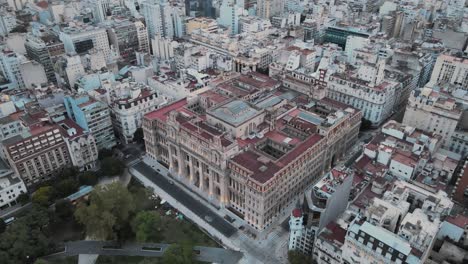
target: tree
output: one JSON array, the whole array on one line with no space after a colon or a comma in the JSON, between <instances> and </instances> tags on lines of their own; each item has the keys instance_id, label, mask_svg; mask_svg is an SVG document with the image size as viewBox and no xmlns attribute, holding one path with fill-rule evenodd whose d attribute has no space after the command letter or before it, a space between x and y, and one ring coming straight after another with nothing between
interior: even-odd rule
<instances>
[{"instance_id":1,"label":"tree","mask_svg":"<svg viewBox=\"0 0 468 264\"><path fill-rule=\"evenodd\" d=\"M136 215L131 224L133 232L135 233L136 239L139 242L160 242L162 236L159 228L161 225L161 219L159 214L154 211L141 211Z\"/></svg>"},{"instance_id":2,"label":"tree","mask_svg":"<svg viewBox=\"0 0 468 264\"><path fill-rule=\"evenodd\" d=\"M55 212L57 216L63 220L69 219L72 215L73 216L74 207L72 203L67 199L60 199L55 202Z\"/></svg>"},{"instance_id":3,"label":"tree","mask_svg":"<svg viewBox=\"0 0 468 264\"><path fill-rule=\"evenodd\" d=\"M48 264L48 262L42 259L39 259L35 261L34 264Z\"/></svg>"},{"instance_id":4,"label":"tree","mask_svg":"<svg viewBox=\"0 0 468 264\"><path fill-rule=\"evenodd\" d=\"M19 203L23 206L29 202L30 200L30 196L26 193L21 193L16 200Z\"/></svg>"},{"instance_id":5,"label":"tree","mask_svg":"<svg viewBox=\"0 0 468 264\"><path fill-rule=\"evenodd\" d=\"M298 251L292 250L288 252L288 259L290 264L296 264L311 263L312 260L310 256L307 256Z\"/></svg>"},{"instance_id":6,"label":"tree","mask_svg":"<svg viewBox=\"0 0 468 264\"><path fill-rule=\"evenodd\" d=\"M76 167L67 167L63 169L58 176L62 179L75 179L79 172L79 169Z\"/></svg>"},{"instance_id":7,"label":"tree","mask_svg":"<svg viewBox=\"0 0 468 264\"><path fill-rule=\"evenodd\" d=\"M50 186L43 186L45 187L40 187L38 190L33 193L32 198L32 202L41 206L49 206L52 202L55 196L55 192L53 188Z\"/></svg>"},{"instance_id":8,"label":"tree","mask_svg":"<svg viewBox=\"0 0 468 264\"><path fill-rule=\"evenodd\" d=\"M4 218L0 218L0 234L4 232L5 231L7 226L4 220L2 219Z\"/></svg>"},{"instance_id":9,"label":"tree","mask_svg":"<svg viewBox=\"0 0 468 264\"><path fill-rule=\"evenodd\" d=\"M93 186L98 183L98 176L95 172L91 171L85 171L79 175L79 183L82 185L88 185Z\"/></svg>"},{"instance_id":10,"label":"tree","mask_svg":"<svg viewBox=\"0 0 468 264\"><path fill-rule=\"evenodd\" d=\"M101 162L101 172L103 175L112 176L120 175L123 172L124 166L122 162L112 157L106 157L108 158L104 158Z\"/></svg>"},{"instance_id":11,"label":"tree","mask_svg":"<svg viewBox=\"0 0 468 264\"><path fill-rule=\"evenodd\" d=\"M77 221L85 226L87 234L97 239L112 239L116 238L116 233L123 229L128 221L131 214L135 209L134 199L125 186L118 182L116 182L105 186L101 186L95 189L91 194L89 204L79 204L75 214Z\"/></svg>"},{"instance_id":12,"label":"tree","mask_svg":"<svg viewBox=\"0 0 468 264\"><path fill-rule=\"evenodd\" d=\"M79 187L78 183L75 179L71 178L66 178L68 179L64 179L58 182L55 186L57 197L64 198L62 197L66 197L78 191L78 187Z\"/></svg>"},{"instance_id":13,"label":"tree","mask_svg":"<svg viewBox=\"0 0 468 264\"><path fill-rule=\"evenodd\" d=\"M108 149L104 148L104 149L99 150L98 157L99 160L102 160L108 157L112 157L113 156L113 152L112 149Z\"/></svg>"},{"instance_id":14,"label":"tree","mask_svg":"<svg viewBox=\"0 0 468 264\"><path fill-rule=\"evenodd\" d=\"M137 128L135 132L134 131L133 139L136 143L141 144L145 143L144 142L144 136L143 129L141 128Z\"/></svg>"},{"instance_id":15,"label":"tree","mask_svg":"<svg viewBox=\"0 0 468 264\"><path fill-rule=\"evenodd\" d=\"M164 253L163 258L162 256L163 263L180 264L190 264L195 263L193 259L193 247L190 243L186 242L181 243L183 244L172 244Z\"/></svg>"},{"instance_id":16,"label":"tree","mask_svg":"<svg viewBox=\"0 0 468 264\"><path fill-rule=\"evenodd\" d=\"M372 126L372 122L364 118L362 118L361 121L360 131L364 131L369 130Z\"/></svg>"},{"instance_id":17,"label":"tree","mask_svg":"<svg viewBox=\"0 0 468 264\"><path fill-rule=\"evenodd\" d=\"M53 248L53 244L49 238L48 230L49 220L47 209L42 207L33 205L26 215L17 219L15 222L10 225L4 233L0 235L0 258L2 264L30 263L30 262L35 260L38 256L42 256L48 254L50 248Z\"/></svg>"}]
</instances>

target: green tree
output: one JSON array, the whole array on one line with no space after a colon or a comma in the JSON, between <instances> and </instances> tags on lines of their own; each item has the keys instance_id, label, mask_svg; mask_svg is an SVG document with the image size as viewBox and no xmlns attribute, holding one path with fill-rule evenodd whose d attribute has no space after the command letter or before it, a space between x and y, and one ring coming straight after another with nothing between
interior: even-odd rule
<instances>
[{"instance_id":1,"label":"green tree","mask_svg":"<svg viewBox=\"0 0 468 264\"><path fill-rule=\"evenodd\" d=\"M108 158L104 158L101 162L101 173L104 175L109 176L113 176L120 175L123 171L124 167L123 163L115 158L111 157L106 157Z\"/></svg>"},{"instance_id":2,"label":"green tree","mask_svg":"<svg viewBox=\"0 0 468 264\"><path fill-rule=\"evenodd\" d=\"M58 174L59 178L64 179L75 179L79 172L79 169L76 167L66 167Z\"/></svg>"},{"instance_id":3,"label":"green tree","mask_svg":"<svg viewBox=\"0 0 468 264\"><path fill-rule=\"evenodd\" d=\"M370 129L372 125L372 122L371 121L364 118L362 118L361 122L360 131L365 131Z\"/></svg>"},{"instance_id":4,"label":"green tree","mask_svg":"<svg viewBox=\"0 0 468 264\"><path fill-rule=\"evenodd\" d=\"M4 218L0 218L0 234L4 232L5 231L7 226L4 220L2 219Z\"/></svg>"},{"instance_id":5,"label":"green tree","mask_svg":"<svg viewBox=\"0 0 468 264\"><path fill-rule=\"evenodd\" d=\"M72 215L73 217L74 208L73 204L67 199L60 199L55 202L55 212L58 217L63 220L69 219Z\"/></svg>"},{"instance_id":6,"label":"green tree","mask_svg":"<svg viewBox=\"0 0 468 264\"><path fill-rule=\"evenodd\" d=\"M311 263L312 259L310 256L307 256L298 251L296 251L292 250L288 252L288 260L290 264L296 264Z\"/></svg>"},{"instance_id":7,"label":"green tree","mask_svg":"<svg viewBox=\"0 0 468 264\"><path fill-rule=\"evenodd\" d=\"M100 151L99 149L98 158L100 160L102 160L108 157L112 157L113 155L113 150L111 149L101 149Z\"/></svg>"},{"instance_id":8,"label":"green tree","mask_svg":"<svg viewBox=\"0 0 468 264\"><path fill-rule=\"evenodd\" d=\"M92 236L97 239L111 239L116 238L116 234L125 227L128 222L130 215L135 211L135 206L133 198L125 186L118 182L116 182L106 186L100 186L91 193L89 204L79 204L75 214L76 219L85 226L87 234Z\"/></svg>"},{"instance_id":9,"label":"green tree","mask_svg":"<svg viewBox=\"0 0 468 264\"><path fill-rule=\"evenodd\" d=\"M143 129L141 128L137 128L133 136L133 140L137 143L139 144L143 144L144 142L144 136Z\"/></svg>"},{"instance_id":10,"label":"green tree","mask_svg":"<svg viewBox=\"0 0 468 264\"><path fill-rule=\"evenodd\" d=\"M23 205L27 204L30 200L30 198L28 194L26 193L21 193L16 200L19 203L23 206Z\"/></svg>"},{"instance_id":11,"label":"green tree","mask_svg":"<svg viewBox=\"0 0 468 264\"><path fill-rule=\"evenodd\" d=\"M163 258L162 256L163 263L180 264L191 264L196 262L193 259L194 256L193 251L193 247L190 243L186 242L185 242L181 244L172 244L164 253Z\"/></svg>"},{"instance_id":12,"label":"green tree","mask_svg":"<svg viewBox=\"0 0 468 264\"><path fill-rule=\"evenodd\" d=\"M48 254L50 248L53 248L53 245L49 238L48 230L49 218L47 210L41 206L33 206L25 216L19 218L7 228L5 232L0 235L0 259L2 264L7 264L28 263L35 260L38 256L42 256Z\"/></svg>"},{"instance_id":13,"label":"green tree","mask_svg":"<svg viewBox=\"0 0 468 264\"><path fill-rule=\"evenodd\" d=\"M52 202L55 196L55 192L53 188L50 186L43 186L45 187L40 187L38 190L33 193L32 198L32 202L41 206L49 206Z\"/></svg>"},{"instance_id":14,"label":"green tree","mask_svg":"<svg viewBox=\"0 0 468 264\"><path fill-rule=\"evenodd\" d=\"M66 197L78 191L79 184L78 183L75 179L71 178L67 178L60 181L55 185L56 195L61 198Z\"/></svg>"},{"instance_id":15,"label":"green tree","mask_svg":"<svg viewBox=\"0 0 468 264\"><path fill-rule=\"evenodd\" d=\"M139 242L160 242L162 236L160 231L161 221L160 215L154 211L141 211L136 215L131 224L133 232L135 233L136 239Z\"/></svg>"},{"instance_id":16,"label":"green tree","mask_svg":"<svg viewBox=\"0 0 468 264\"><path fill-rule=\"evenodd\" d=\"M95 172L91 171L85 171L79 175L79 183L82 185L88 185L93 186L98 183L98 176Z\"/></svg>"}]
</instances>

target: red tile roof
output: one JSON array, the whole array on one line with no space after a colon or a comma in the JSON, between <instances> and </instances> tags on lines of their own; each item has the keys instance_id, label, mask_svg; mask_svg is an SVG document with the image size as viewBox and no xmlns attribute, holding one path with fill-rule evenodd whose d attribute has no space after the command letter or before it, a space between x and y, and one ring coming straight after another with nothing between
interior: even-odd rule
<instances>
[{"instance_id":1,"label":"red tile roof","mask_svg":"<svg viewBox=\"0 0 468 264\"><path fill-rule=\"evenodd\" d=\"M148 113L144 116L146 119L153 120L157 119L161 121L166 121L168 113L174 110L177 110L181 108L187 104L187 102L186 98L180 100L168 105L154 111Z\"/></svg>"},{"instance_id":2,"label":"red tile roof","mask_svg":"<svg viewBox=\"0 0 468 264\"><path fill-rule=\"evenodd\" d=\"M446 221L454 225L464 229L468 224L468 217L463 215L459 215L452 217L452 216L447 218Z\"/></svg>"},{"instance_id":3,"label":"red tile roof","mask_svg":"<svg viewBox=\"0 0 468 264\"><path fill-rule=\"evenodd\" d=\"M344 244L345 238L347 231L334 222L330 222L325 228L329 231L327 232L321 232L320 237L332 242L339 242L340 244Z\"/></svg>"},{"instance_id":4,"label":"red tile roof","mask_svg":"<svg viewBox=\"0 0 468 264\"><path fill-rule=\"evenodd\" d=\"M293 210L292 213L293 217L296 217L297 218L302 216L302 212L301 209L297 208Z\"/></svg>"}]
</instances>

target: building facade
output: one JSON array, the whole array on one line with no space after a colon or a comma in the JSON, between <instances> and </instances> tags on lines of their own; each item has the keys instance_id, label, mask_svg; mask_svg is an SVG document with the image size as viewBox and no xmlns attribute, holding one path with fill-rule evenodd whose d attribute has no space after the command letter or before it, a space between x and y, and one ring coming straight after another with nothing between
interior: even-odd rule
<instances>
[{"instance_id":1,"label":"building facade","mask_svg":"<svg viewBox=\"0 0 468 264\"><path fill-rule=\"evenodd\" d=\"M145 115L143 123L147 154L151 157L168 166L173 177L207 199L215 205L223 207L244 219L252 230L263 230L280 218L284 211L293 206L307 186L313 183L335 162L340 159L356 139L362 113L330 99L302 107L289 107L287 102L272 94L268 98L256 97L252 94L242 94L242 99L235 99L225 95L223 101L207 109L203 109L197 100L183 99ZM264 87L257 87L256 94L275 92ZM224 86L223 90L236 94L232 86ZM221 97L212 92L211 97ZM254 83L244 80L245 85ZM236 89L254 88L245 86ZM260 102L254 103L258 98L262 98ZM206 115L203 119L199 114Z\"/></svg>"},{"instance_id":2,"label":"building facade","mask_svg":"<svg viewBox=\"0 0 468 264\"><path fill-rule=\"evenodd\" d=\"M116 141L110 114L110 110L106 104L96 100L86 95L79 95L75 96L68 96L64 98L64 102L67 112L68 117L77 123L80 127L94 136L98 149L104 149L102 148L110 149L116 145Z\"/></svg>"}]
</instances>

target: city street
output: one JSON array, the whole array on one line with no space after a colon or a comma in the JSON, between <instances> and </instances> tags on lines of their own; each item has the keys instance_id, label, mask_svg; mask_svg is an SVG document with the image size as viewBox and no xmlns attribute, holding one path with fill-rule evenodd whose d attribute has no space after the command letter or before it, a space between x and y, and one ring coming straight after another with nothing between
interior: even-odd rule
<instances>
[{"instance_id":1,"label":"city street","mask_svg":"<svg viewBox=\"0 0 468 264\"><path fill-rule=\"evenodd\" d=\"M173 206L183 213L190 219L217 240L220 239L223 244L229 248L238 249L245 255L238 263L287 263L287 246L289 235L288 231L280 225L272 229L265 237L265 239L255 239L243 231L238 230L234 225L228 222L222 217L223 213L221 210L216 211L205 204L206 202L201 199L197 199L187 193L188 191L173 182L166 177L167 173L161 166L153 167L143 162L137 162L130 168L130 172L146 186L154 187L155 193L168 201ZM157 169L161 170L158 173Z\"/></svg>"}]
</instances>

